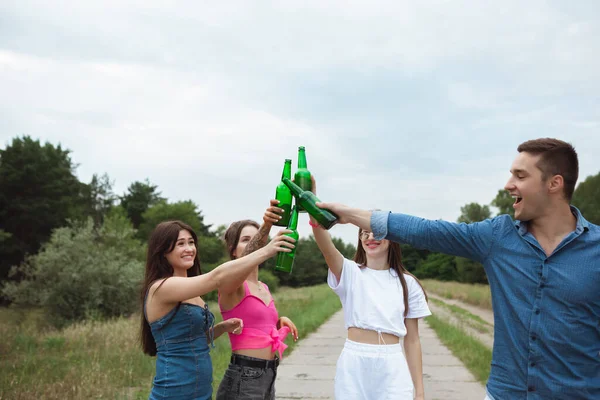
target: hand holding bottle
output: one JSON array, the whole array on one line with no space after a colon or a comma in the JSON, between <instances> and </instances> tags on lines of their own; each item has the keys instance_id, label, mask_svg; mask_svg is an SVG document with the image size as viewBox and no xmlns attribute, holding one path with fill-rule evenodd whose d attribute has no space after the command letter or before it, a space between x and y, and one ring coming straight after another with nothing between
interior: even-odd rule
<instances>
[{"instance_id":1,"label":"hand holding bottle","mask_svg":"<svg viewBox=\"0 0 600 400\"><path fill-rule=\"evenodd\" d=\"M264 224L269 225L277 224L276 223L281 220L282 216L281 216L285 211L281 208L277 207L279 200L271 199L270 202L270 206L267 208L263 217Z\"/></svg>"},{"instance_id":2,"label":"hand holding bottle","mask_svg":"<svg viewBox=\"0 0 600 400\"><path fill-rule=\"evenodd\" d=\"M267 254L269 258L275 255L279 252L283 252L288 253L292 251L295 247L294 242L295 244L296 240L290 236L286 236L287 233L291 233L293 231L286 229L281 229L275 236L263 249Z\"/></svg>"}]
</instances>

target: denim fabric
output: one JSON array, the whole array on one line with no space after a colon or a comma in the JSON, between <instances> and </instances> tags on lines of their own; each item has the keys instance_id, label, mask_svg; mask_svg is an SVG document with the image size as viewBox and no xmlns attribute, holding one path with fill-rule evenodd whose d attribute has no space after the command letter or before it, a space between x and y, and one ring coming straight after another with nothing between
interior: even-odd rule
<instances>
[{"instance_id":1,"label":"denim fabric","mask_svg":"<svg viewBox=\"0 0 600 400\"><path fill-rule=\"evenodd\" d=\"M237 365L230 363L220 384L216 396L216 400L275 400L275 390L276 368L257 368ZM261 360L256 358L238 355L235 357L251 360Z\"/></svg>"},{"instance_id":2,"label":"denim fabric","mask_svg":"<svg viewBox=\"0 0 600 400\"><path fill-rule=\"evenodd\" d=\"M206 332L214 325L214 317L208 308L186 303L181 303L180 307L172 310L166 315L150 325L157 347L156 374L153 382L153 386L149 400L170 399L203 400L212 398L212 363L210 358Z\"/></svg>"},{"instance_id":3,"label":"denim fabric","mask_svg":"<svg viewBox=\"0 0 600 400\"><path fill-rule=\"evenodd\" d=\"M577 209L571 208L577 219L576 229L564 238L551 255L547 256L536 239L527 229L527 223L516 221L505 215L473 224L461 224L428 220L402 214L391 214L387 212L373 212L371 219L371 227L376 239L383 238L453 255L469 258L482 263L489 280L495 320L493 358L487 389L490 397L497 399L554 399L577 400L600 399L600 227L586 221Z\"/></svg>"}]
</instances>

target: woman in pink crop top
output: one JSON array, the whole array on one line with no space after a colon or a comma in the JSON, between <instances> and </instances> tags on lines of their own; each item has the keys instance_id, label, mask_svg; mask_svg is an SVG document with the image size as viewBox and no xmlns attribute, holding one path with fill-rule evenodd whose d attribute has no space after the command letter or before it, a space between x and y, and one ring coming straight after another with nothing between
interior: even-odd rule
<instances>
[{"instance_id":1,"label":"woman in pink crop top","mask_svg":"<svg viewBox=\"0 0 600 400\"><path fill-rule=\"evenodd\" d=\"M299 334L291 319L284 317L279 318L272 296L267 286L258 280L258 263L241 286L219 289L219 306L224 319L239 318L243 321L242 332L238 335L230 334L232 353L231 361L217 392L216 400L251 399L275 399L275 390L274 386L279 360L287 346L283 342L289 332L296 341ZM283 210L277 207L278 200L271 200L271 204L264 214L262 227L252 220L243 220L232 223L225 233L224 237L231 260L252 252L265 245L271 227L279 218Z\"/></svg>"},{"instance_id":2,"label":"woman in pink crop top","mask_svg":"<svg viewBox=\"0 0 600 400\"><path fill-rule=\"evenodd\" d=\"M418 280L403 267L401 260L401 250L399 244L386 240L375 240L371 232L359 230L357 248L354 260L348 260L337 250L328 231L320 227L311 219L314 238L328 265L328 284L341 299L348 337L337 363L334 390L336 399L403 400L424 399L421 346L418 329L418 319L431 315L424 290ZM316 192L316 185L313 178L313 191Z\"/></svg>"}]
</instances>

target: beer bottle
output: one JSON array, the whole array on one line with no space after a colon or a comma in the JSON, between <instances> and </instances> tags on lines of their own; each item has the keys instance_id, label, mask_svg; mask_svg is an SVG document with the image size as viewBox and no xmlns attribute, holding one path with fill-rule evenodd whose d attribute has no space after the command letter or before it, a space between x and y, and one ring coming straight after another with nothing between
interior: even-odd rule
<instances>
[{"instance_id":1,"label":"beer bottle","mask_svg":"<svg viewBox=\"0 0 600 400\"><path fill-rule=\"evenodd\" d=\"M320 225L326 229L329 229L338 222L338 217L331 211L317 207L315 203L320 201L315 194L310 191L303 190L293 182L286 178L283 178L283 182L289 187L291 192L296 198L296 206L301 205Z\"/></svg>"},{"instance_id":2,"label":"beer bottle","mask_svg":"<svg viewBox=\"0 0 600 400\"><path fill-rule=\"evenodd\" d=\"M277 257L276 262L275 270L285 272L291 273L295 257L296 247L290 252L279 252ZM294 206L291 212L290 222L286 228L292 231L291 233L287 233L286 235L291 237L296 240L296 245L299 238L299 235L297 231L298 214L296 205Z\"/></svg>"},{"instance_id":3,"label":"beer bottle","mask_svg":"<svg viewBox=\"0 0 600 400\"><path fill-rule=\"evenodd\" d=\"M281 181L276 189L276 194L275 199L279 201L278 207L283 209L284 211L281 216L282 218L277 222L273 225L287 227L289 223L291 210L292 206L292 195L290 189ZM291 159L286 159L285 161L281 179L286 178L291 179Z\"/></svg>"},{"instance_id":4,"label":"beer bottle","mask_svg":"<svg viewBox=\"0 0 600 400\"><path fill-rule=\"evenodd\" d=\"M296 172L294 176L294 181L302 190L311 192L312 188L311 173L307 168L307 164L305 150L305 146L300 146L298 150L298 167ZM301 204L296 204L299 212L306 212Z\"/></svg>"}]
</instances>

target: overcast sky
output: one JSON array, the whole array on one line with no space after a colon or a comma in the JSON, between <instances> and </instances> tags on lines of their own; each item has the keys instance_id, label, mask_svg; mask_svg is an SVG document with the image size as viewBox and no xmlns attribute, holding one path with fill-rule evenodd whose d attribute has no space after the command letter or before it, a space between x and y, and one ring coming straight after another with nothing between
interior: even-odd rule
<instances>
[{"instance_id":1,"label":"overcast sky","mask_svg":"<svg viewBox=\"0 0 600 400\"><path fill-rule=\"evenodd\" d=\"M539 137L557 137L572 143L580 155L580 179L600 172L600 2L590 1L392 1L212 2L204 1L53 1L3 0L0 9L0 145L3 149L15 136L26 135L71 149L79 179L88 183L94 173L107 173L115 182L115 192L122 195L133 181L151 180L170 201L191 199L200 206L206 222L218 225L245 218L260 219L279 180L284 158L292 158L295 171L298 145L306 146L309 168L317 178L320 198L366 208L388 209L429 218L456 220L462 206L472 201L488 205L508 179L510 166L520 142ZM355 244L356 227L335 226L331 233ZM301 215L300 235L310 234L306 215Z\"/></svg>"}]
</instances>

